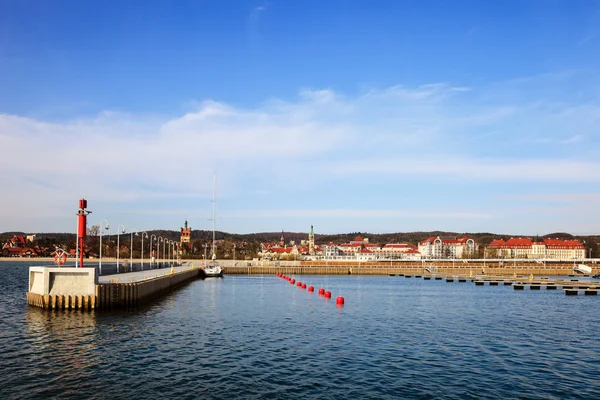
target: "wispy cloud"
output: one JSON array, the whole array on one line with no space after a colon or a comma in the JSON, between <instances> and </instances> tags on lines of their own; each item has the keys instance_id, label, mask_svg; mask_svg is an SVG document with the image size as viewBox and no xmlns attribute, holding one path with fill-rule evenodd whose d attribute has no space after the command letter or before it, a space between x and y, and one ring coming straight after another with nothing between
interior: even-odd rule
<instances>
[{"instance_id":1,"label":"wispy cloud","mask_svg":"<svg viewBox=\"0 0 600 400\"><path fill-rule=\"evenodd\" d=\"M249 21L253 22L257 21L261 13L267 10L268 3L264 2L263 4L255 6L250 13L248 17Z\"/></svg>"},{"instance_id":2,"label":"wispy cloud","mask_svg":"<svg viewBox=\"0 0 600 400\"><path fill-rule=\"evenodd\" d=\"M406 176L415 176L428 177L433 180L450 178L457 181L466 178L471 182L497 182L501 181L510 182L522 181L527 182L600 182L600 176L596 171L600 169L600 162L583 162L576 159L550 159L536 160L499 158L495 159L466 159L425 155L421 157L412 157L399 159L375 157L338 163L331 163L325 169L339 176L355 176L358 172L366 175L381 174L401 177Z\"/></svg>"},{"instance_id":3,"label":"wispy cloud","mask_svg":"<svg viewBox=\"0 0 600 400\"><path fill-rule=\"evenodd\" d=\"M381 210L359 206L302 207L298 192L328 191L329 200L337 197L335 190L366 186L427 188L426 182L450 183L459 188L467 182L503 185L518 183L555 184L597 183L600 179L600 164L596 156L599 146L600 106L595 85L581 85L577 74L547 76L474 87L439 83L417 86L398 85L386 88L372 88L352 97L329 89L305 89L294 99L271 99L253 108L242 108L212 100L203 101L187 114L164 117L105 111L92 118L80 117L61 121L30 118L0 113L0 168L5 172L0 178L3 194L0 200L0 220L13 221L13 215L29 215L28 210L36 209L31 221L69 210L74 198L88 196L107 210L113 208L146 210L161 209L180 210L184 215L210 196L213 170L219 173L219 193L235 216L269 214L272 218L300 216L396 217L483 218L491 212L484 209L472 214L470 205L449 212L400 212L381 204ZM542 98L531 93L532 87L561 86L561 90L545 90ZM279 198L289 204L280 216L271 202ZM573 89L581 95L571 95L563 80L573 80ZM256 208L262 201L265 211ZM534 139L547 138L543 144ZM6 230L20 228L7 225Z\"/></svg>"},{"instance_id":4,"label":"wispy cloud","mask_svg":"<svg viewBox=\"0 0 600 400\"><path fill-rule=\"evenodd\" d=\"M313 218L317 217L338 218L405 218L418 219L422 218L431 219L445 218L456 219L483 219L492 218L488 213L466 212L422 211L363 209L286 209L284 210L256 210L230 211L225 213L223 217L230 218Z\"/></svg>"}]
</instances>

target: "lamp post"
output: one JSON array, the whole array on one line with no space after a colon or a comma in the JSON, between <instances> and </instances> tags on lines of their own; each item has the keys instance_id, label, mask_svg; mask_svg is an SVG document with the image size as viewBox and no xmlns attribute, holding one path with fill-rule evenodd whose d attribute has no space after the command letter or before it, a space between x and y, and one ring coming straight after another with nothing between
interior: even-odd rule
<instances>
[{"instance_id":1,"label":"lamp post","mask_svg":"<svg viewBox=\"0 0 600 400\"><path fill-rule=\"evenodd\" d=\"M154 242L157 242L157 238L155 234L152 234L150 237L150 254L152 254L152 247ZM156 260L156 257L152 257L151 255L151 267L152 269L152 264L155 264Z\"/></svg>"},{"instance_id":2,"label":"lamp post","mask_svg":"<svg viewBox=\"0 0 600 400\"><path fill-rule=\"evenodd\" d=\"M159 243L162 242L164 242L164 239L160 236L156 238L157 250L157 261L159 264L159 269L160 267L160 256L159 258L160 252L160 247Z\"/></svg>"},{"instance_id":3,"label":"lamp post","mask_svg":"<svg viewBox=\"0 0 600 400\"><path fill-rule=\"evenodd\" d=\"M109 225L107 221L108 220L102 220L100 223L100 237L99 256L99 274L102 275L102 237L103 231L102 233L103 226L103 222L105 226L104 229L109 230Z\"/></svg>"},{"instance_id":4,"label":"lamp post","mask_svg":"<svg viewBox=\"0 0 600 400\"><path fill-rule=\"evenodd\" d=\"M166 257L165 246L168 241L168 239L163 239L163 259L165 259L165 262L169 262L168 261Z\"/></svg>"},{"instance_id":5,"label":"lamp post","mask_svg":"<svg viewBox=\"0 0 600 400\"><path fill-rule=\"evenodd\" d=\"M174 245L174 241L172 240L169 241L170 259L169 261L171 265L172 267L173 265L173 261Z\"/></svg>"},{"instance_id":6,"label":"lamp post","mask_svg":"<svg viewBox=\"0 0 600 400\"><path fill-rule=\"evenodd\" d=\"M120 233L124 233L125 233L125 229L124 225L118 225L117 230L117 273L119 273L119 262L120 244ZM122 232L121 231L122 228Z\"/></svg>"},{"instance_id":7,"label":"lamp post","mask_svg":"<svg viewBox=\"0 0 600 400\"><path fill-rule=\"evenodd\" d=\"M132 272L133 270L133 260L132 256L133 252L133 231L134 233L134 230L137 237L138 233L137 229L131 229L130 232L131 237L130 240L130 267Z\"/></svg>"},{"instance_id":8,"label":"lamp post","mask_svg":"<svg viewBox=\"0 0 600 400\"><path fill-rule=\"evenodd\" d=\"M178 243L177 241L173 241L173 264L176 265L177 257L177 253L176 249L178 245Z\"/></svg>"},{"instance_id":9,"label":"lamp post","mask_svg":"<svg viewBox=\"0 0 600 400\"><path fill-rule=\"evenodd\" d=\"M233 247L233 266L235 266L235 252L236 246L234 242Z\"/></svg>"},{"instance_id":10,"label":"lamp post","mask_svg":"<svg viewBox=\"0 0 600 400\"><path fill-rule=\"evenodd\" d=\"M141 267L142 271L144 267L143 260L144 262L143 253L144 248L143 243L144 235L147 239L148 237L147 232L141 232Z\"/></svg>"},{"instance_id":11,"label":"lamp post","mask_svg":"<svg viewBox=\"0 0 600 400\"><path fill-rule=\"evenodd\" d=\"M166 254L165 252L167 259L167 265L169 266L171 262L172 255L169 253L172 253L172 244L171 246L172 240L168 240L166 241L168 246L167 248L168 252Z\"/></svg>"},{"instance_id":12,"label":"lamp post","mask_svg":"<svg viewBox=\"0 0 600 400\"><path fill-rule=\"evenodd\" d=\"M175 246L176 242L175 241L171 241L171 264L173 267L175 260Z\"/></svg>"}]
</instances>

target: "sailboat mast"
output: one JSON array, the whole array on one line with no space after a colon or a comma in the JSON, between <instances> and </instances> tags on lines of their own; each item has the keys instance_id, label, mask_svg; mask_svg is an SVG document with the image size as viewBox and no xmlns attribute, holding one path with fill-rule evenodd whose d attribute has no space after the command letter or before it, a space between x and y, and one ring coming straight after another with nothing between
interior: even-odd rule
<instances>
[{"instance_id":1,"label":"sailboat mast","mask_svg":"<svg viewBox=\"0 0 600 400\"><path fill-rule=\"evenodd\" d=\"M212 218L213 226L212 249L213 259L216 255L215 250L215 214L216 194L216 174L215 172L213 179L213 214Z\"/></svg>"}]
</instances>

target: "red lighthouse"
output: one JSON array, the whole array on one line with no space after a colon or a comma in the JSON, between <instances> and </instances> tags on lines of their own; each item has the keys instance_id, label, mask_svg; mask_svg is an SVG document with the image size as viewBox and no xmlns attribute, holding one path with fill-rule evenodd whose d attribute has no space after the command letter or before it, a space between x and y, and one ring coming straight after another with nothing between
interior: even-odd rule
<instances>
[{"instance_id":1,"label":"red lighthouse","mask_svg":"<svg viewBox=\"0 0 600 400\"><path fill-rule=\"evenodd\" d=\"M87 216L91 211L86 210L87 206L87 199L79 199L79 209L77 213L78 219L77 242L77 254L79 258L79 267L83 269L84 249L87 227Z\"/></svg>"}]
</instances>

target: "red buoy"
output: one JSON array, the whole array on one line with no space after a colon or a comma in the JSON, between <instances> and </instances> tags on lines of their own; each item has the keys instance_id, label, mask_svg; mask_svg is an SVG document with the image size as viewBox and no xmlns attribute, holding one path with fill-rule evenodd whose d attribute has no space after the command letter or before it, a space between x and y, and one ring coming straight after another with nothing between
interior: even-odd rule
<instances>
[{"instance_id":1,"label":"red buoy","mask_svg":"<svg viewBox=\"0 0 600 400\"><path fill-rule=\"evenodd\" d=\"M302 283L302 287L301 285L302 289L306 289L307 285L304 283Z\"/></svg>"},{"instance_id":2,"label":"red buoy","mask_svg":"<svg viewBox=\"0 0 600 400\"><path fill-rule=\"evenodd\" d=\"M314 292L314 286L309 286L308 288L308 292Z\"/></svg>"},{"instance_id":3,"label":"red buoy","mask_svg":"<svg viewBox=\"0 0 600 400\"><path fill-rule=\"evenodd\" d=\"M324 295L325 291L323 288L321 288L318 290L318 294L320 295Z\"/></svg>"},{"instance_id":4,"label":"red buoy","mask_svg":"<svg viewBox=\"0 0 600 400\"><path fill-rule=\"evenodd\" d=\"M295 284L295 279L291 279L290 284Z\"/></svg>"},{"instance_id":5,"label":"red buoy","mask_svg":"<svg viewBox=\"0 0 600 400\"><path fill-rule=\"evenodd\" d=\"M299 287L303 286L302 285L302 283L301 282L297 282L296 286L297 285Z\"/></svg>"},{"instance_id":6,"label":"red buoy","mask_svg":"<svg viewBox=\"0 0 600 400\"><path fill-rule=\"evenodd\" d=\"M344 297L338 296L336 299L336 304L344 304Z\"/></svg>"},{"instance_id":7,"label":"red buoy","mask_svg":"<svg viewBox=\"0 0 600 400\"><path fill-rule=\"evenodd\" d=\"M326 291L324 295L326 299L327 298L331 298L331 293L330 291Z\"/></svg>"}]
</instances>

